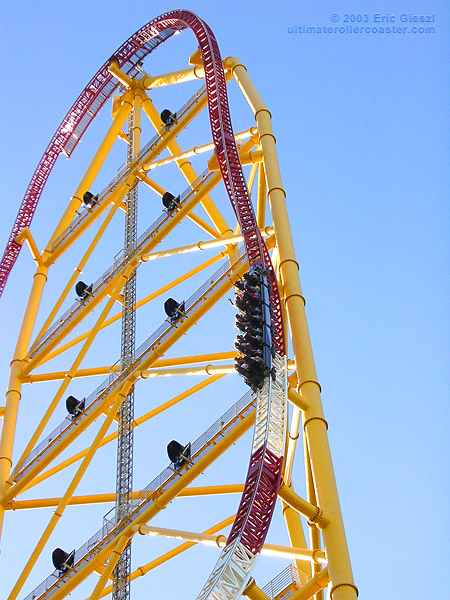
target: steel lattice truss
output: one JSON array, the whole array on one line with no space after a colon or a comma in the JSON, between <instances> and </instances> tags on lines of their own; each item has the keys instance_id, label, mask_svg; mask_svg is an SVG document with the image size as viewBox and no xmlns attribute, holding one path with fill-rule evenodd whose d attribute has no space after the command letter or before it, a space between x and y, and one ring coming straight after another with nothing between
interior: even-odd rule
<instances>
[{"instance_id":1,"label":"steel lattice truss","mask_svg":"<svg viewBox=\"0 0 450 600\"><path fill-rule=\"evenodd\" d=\"M35 244L28 228L49 175L59 153L69 156L102 106L119 88L122 95L114 100L113 123L42 254L34 257L38 267L11 369L11 383L8 389L0 456L1 513L22 507L19 495L81 460L79 468L62 497L55 500L56 510L8 598L17 599L41 552L99 448L118 436L118 464L114 516L105 516L102 527L29 594L26 599L63 598L95 571L101 574L89 598L100 598L113 591L113 598L127 598L130 580L138 576L130 570L131 540L136 533L154 532L148 524L173 499L189 493L189 485L253 425L253 441L246 480L237 486L242 496L235 516L210 529L212 534L231 524L223 549L197 598L235 599L244 593L251 598L266 597L251 578L257 557L267 549L266 538L279 497L292 547L277 546L272 549L296 562L302 585L293 582L302 598L318 595L329 583L333 600L348 600L356 597L328 447L326 429L304 311L304 306L270 122L270 114L237 58L222 60L215 37L205 22L189 11L170 11L151 21L130 37L96 73L66 115L46 150L27 189L0 266L0 295L25 239ZM133 453L133 429L179 401L177 397L136 420L133 409L135 384L152 376L202 373L210 378L179 397L187 397L234 371L235 350L166 359L166 354L227 295L246 273L256 268L265 278L267 339L271 339L271 361L262 383L235 403L196 440L142 490L132 493ZM22 383L58 380L62 382L20 458L10 466ZM152 260L222 246L219 254L137 302L136 270ZM221 260L222 264L139 345L135 348L136 310L181 283L194 282L194 276ZM125 211L125 244L110 266L72 305L68 299L71 288L120 209ZM33 340L32 335L49 268L100 221L100 227ZM187 28L194 33L198 46L190 68L156 77L145 74L142 68L144 58L169 37ZM121 317L108 315L117 301L122 304L121 360L115 365L82 370L81 364L100 332ZM163 124L147 92L156 87L202 78L206 83ZM128 143L127 163L89 205L85 198L115 140L120 137ZM234 134L227 97L227 82L235 78L255 115L256 127ZM70 415L51 431L50 422L76 377L106 374L106 379L80 402L72 400ZM138 237L137 232L137 184L145 184L164 200L165 211ZM212 142L183 153L175 139L207 106ZM169 163L175 164L189 184L186 190L166 203L166 189L149 177L153 171ZM293 492L292 465L302 420L307 500ZM192 244L161 250L160 244L189 221L211 237L202 243L195 235ZM233 234L221 209L211 200L210 193L222 180L237 222ZM87 431L97 431L91 446L56 465L52 463ZM154 137L137 151L133 130L139 129L141 109L157 132ZM63 373L36 373L36 369L76 348L81 346ZM199 177L186 158L190 155L213 151L205 169ZM208 535L179 531L176 535L191 542L208 541ZM89 315L95 315L95 322L84 334L70 338L78 325L89 323ZM291 333L293 360L286 359L286 325ZM300 515L309 519L309 543L305 539ZM272 225L266 225L266 199L269 203ZM115 419L119 422L117 434L108 433ZM127 135L121 130L129 117L131 124ZM206 221L193 210L204 208ZM252 165L246 178L242 165ZM291 417L288 423L288 400L291 405ZM199 496L210 493L197 487ZM251 191L257 177L257 193ZM30 506L43 506L37 499ZM228 359L228 364L210 364ZM256 215L251 197L256 198ZM98 431L93 424L100 418ZM168 150L169 158L160 158Z\"/></svg>"}]
</instances>

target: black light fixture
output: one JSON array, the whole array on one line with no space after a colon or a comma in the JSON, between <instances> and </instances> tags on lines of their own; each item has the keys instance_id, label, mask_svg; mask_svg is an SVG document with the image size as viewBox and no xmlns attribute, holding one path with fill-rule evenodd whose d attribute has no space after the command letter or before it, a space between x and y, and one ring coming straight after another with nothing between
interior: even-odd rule
<instances>
[{"instance_id":1,"label":"black light fixture","mask_svg":"<svg viewBox=\"0 0 450 600\"><path fill-rule=\"evenodd\" d=\"M66 552L60 548L56 548L52 553L52 561L54 566L60 573L64 573L73 567L75 553L75 549L70 553Z\"/></svg>"},{"instance_id":2,"label":"black light fixture","mask_svg":"<svg viewBox=\"0 0 450 600\"><path fill-rule=\"evenodd\" d=\"M190 460L191 454L191 443L188 443L185 447L176 440L172 440L167 447L167 451L169 458L174 465L175 468L177 469L181 468L184 464Z\"/></svg>"},{"instance_id":3,"label":"black light fixture","mask_svg":"<svg viewBox=\"0 0 450 600\"><path fill-rule=\"evenodd\" d=\"M91 209L94 205L98 203L98 195L93 195L90 191L86 191L83 196L83 202L86 207L86 208Z\"/></svg>"},{"instance_id":4,"label":"black light fixture","mask_svg":"<svg viewBox=\"0 0 450 600\"><path fill-rule=\"evenodd\" d=\"M185 308L185 302L178 303L175 299L170 298L165 301L164 305L164 309L167 315L171 321L173 323L179 319L183 315Z\"/></svg>"},{"instance_id":5,"label":"black light fixture","mask_svg":"<svg viewBox=\"0 0 450 600\"><path fill-rule=\"evenodd\" d=\"M163 194L162 198L162 202L165 208L170 212L172 212L179 204L180 196L175 197L173 194L167 191Z\"/></svg>"},{"instance_id":6,"label":"black light fixture","mask_svg":"<svg viewBox=\"0 0 450 600\"><path fill-rule=\"evenodd\" d=\"M170 113L172 112L168 109L164 109L160 114L160 116L161 120L166 127L169 127L176 119L176 113Z\"/></svg>"},{"instance_id":7,"label":"black light fixture","mask_svg":"<svg viewBox=\"0 0 450 600\"><path fill-rule=\"evenodd\" d=\"M66 400L66 408L69 414L75 418L84 411L85 404L84 400L79 401L78 399L73 396L69 396Z\"/></svg>"},{"instance_id":8,"label":"black light fixture","mask_svg":"<svg viewBox=\"0 0 450 600\"><path fill-rule=\"evenodd\" d=\"M88 295L92 294L92 285L93 284L89 285L80 280L76 285L75 288L76 293L80 300L82 301L86 299Z\"/></svg>"}]
</instances>

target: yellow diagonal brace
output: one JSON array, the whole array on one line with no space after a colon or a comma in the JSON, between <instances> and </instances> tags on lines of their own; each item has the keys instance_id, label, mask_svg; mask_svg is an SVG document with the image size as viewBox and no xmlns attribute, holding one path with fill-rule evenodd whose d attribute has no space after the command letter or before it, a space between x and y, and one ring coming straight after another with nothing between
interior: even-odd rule
<instances>
[{"instance_id":1,"label":"yellow diagonal brace","mask_svg":"<svg viewBox=\"0 0 450 600\"><path fill-rule=\"evenodd\" d=\"M157 498L157 502L154 502L127 526L121 533L121 535L131 535L133 526L146 523L150 520L157 514L171 501L192 481L198 476L250 428L254 421L254 413L253 411L244 418L224 437L218 441L216 445L211 448L207 454L202 457L195 463L166 490ZM58 589L56 589L52 595L53 600L60 600L73 590L82 581L94 571L94 565L88 562ZM114 537L97 555L98 560L105 560L110 554L116 543L116 539Z\"/></svg>"},{"instance_id":2,"label":"yellow diagonal brace","mask_svg":"<svg viewBox=\"0 0 450 600\"><path fill-rule=\"evenodd\" d=\"M180 283L192 277L221 259L226 255L222 252L208 260L174 280L170 282L158 290L147 296L136 303L136 310L147 303L160 296ZM90 330L75 338L48 355L46 360L48 361L72 347L87 338L90 332ZM101 328L102 329L121 319L122 313L118 313L105 321ZM25 382L29 378L24 378Z\"/></svg>"},{"instance_id":3,"label":"yellow diagonal brace","mask_svg":"<svg viewBox=\"0 0 450 600\"><path fill-rule=\"evenodd\" d=\"M107 417L101 426L89 450L57 507L24 568L7 600L15 600L35 563L62 515L68 503L92 459L108 429L124 398L127 394L131 386L124 386L124 388L119 394Z\"/></svg>"},{"instance_id":4,"label":"yellow diagonal brace","mask_svg":"<svg viewBox=\"0 0 450 600\"><path fill-rule=\"evenodd\" d=\"M102 573L99 580L96 585L90 597L90 600L98 600L98 599L113 571L122 553L126 546L129 542L129 537L122 535L119 539L117 543L112 552L107 564Z\"/></svg>"},{"instance_id":5,"label":"yellow diagonal brace","mask_svg":"<svg viewBox=\"0 0 450 600\"><path fill-rule=\"evenodd\" d=\"M195 541L182 544L168 552L153 560L145 565L139 567L130 575L130 581L132 581L142 576L143 576L151 570L159 566L165 562L196 545ZM205 534L213 534L220 531L229 525L234 521L235 516L233 515L214 526L204 531ZM100 597L103 597L111 593L112 587L110 586L104 590Z\"/></svg>"},{"instance_id":6,"label":"yellow diagonal brace","mask_svg":"<svg viewBox=\"0 0 450 600\"><path fill-rule=\"evenodd\" d=\"M317 524L318 527L325 528L330 522L329 516L323 513L320 508L303 499L299 496L291 489L282 482L280 486L278 494L280 498L295 510L308 518L313 523Z\"/></svg>"},{"instance_id":7,"label":"yellow diagonal brace","mask_svg":"<svg viewBox=\"0 0 450 600\"><path fill-rule=\"evenodd\" d=\"M202 205L211 220L213 224L222 236L227 233L233 233L208 194L202 200ZM161 128L162 123L159 115L148 95L142 105L143 109L150 121L157 131ZM190 163L186 158L176 160L179 169L189 184L193 184L198 177ZM177 142L173 139L167 143L167 149L171 155L181 154L181 149ZM202 108L206 105L207 97L206 99L198 101Z\"/></svg>"},{"instance_id":8,"label":"yellow diagonal brace","mask_svg":"<svg viewBox=\"0 0 450 600\"><path fill-rule=\"evenodd\" d=\"M254 579L252 578L242 593L243 595L251 600L271 600L256 584Z\"/></svg>"},{"instance_id":9,"label":"yellow diagonal brace","mask_svg":"<svg viewBox=\"0 0 450 600\"><path fill-rule=\"evenodd\" d=\"M75 269L59 298L55 304L44 324L35 339L37 340L45 334L63 303L66 298L73 287L77 278L78 278L92 253L109 225L119 206L125 191L124 187L122 195L119 189L115 195L115 199L111 208L108 214L99 228L92 241L89 245L81 260Z\"/></svg>"},{"instance_id":10,"label":"yellow diagonal brace","mask_svg":"<svg viewBox=\"0 0 450 600\"><path fill-rule=\"evenodd\" d=\"M90 302L81 308L75 316L64 326L60 330L47 344L43 349L37 352L22 371L22 375L26 375L42 361L43 357L47 356L49 352L81 322L87 314L91 312L114 288L126 268L130 266L134 268L141 262L141 256L157 246L176 226L205 195L209 193L221 179L220 174L216 173L197 191L196 191L176 214L169 218L165 224L141 249L142 254L136 256L125 265L112 277L110 282L91 298Z\"/></svg>"},{"instance_id":11,"label":"yellow diagonal brace","mask_svg":"<svg viewBox=\"0 0 450 600\"><path fill-rule=\"evenodd\" d=\"M301 589L295 592L290 596L290 600L308 600L315 594L320 591L327 586L330 580L328 568L324 568L308 582L302 585Z\"/></svg>"},{"instance_id":12,"label":"yellow diagonal brace","mask_svg":"<svg viewBox=\"0 0 450 600\"><path fill-rule=\"evenodd\" d=\"M125 283L126 283L131 272L131 265L123 274L109 300L99 316L95 325L69 370L65 376L64 380L31 438L17 464L20 466L23 461L32 450L48 422L71 381L74 374L78 368L95 338L99 330L101 325L109 313Z\"/></svg>"},{"instance_id":13,"label":"yellow diagonal brace","mask_svg":"<svg viewBox=\"0 0 450 600\"><path fill-rule=\"evenodd\" d=\"M186 497L209 496L235 494L242 493L244 488L243 484L231 484L226 485L195 487L190 487L183 490L178 497ZM6 507L7 510L24 510L57 506L61 500L60 496L51 498L45 498L15 501L10 502ZM116 493L101 494L78 496L74 496L69 500L68 505L80 505L95 504L114 503L116 500ZM132 500L142 499L145 493L141 491L135 491L132 495Z\"/></svg>"},{"instance_id":14,"label":"yellow diagonal brace","mask_svg":"<svg viewBox=\"0 0 450 600\"><path fill-rule=\"evenodd\" d=\"M134 428L135 428L157 415L192 395L221 378L223 375L216 375L192 387L152 410L134 421ZM64 469L84 457L90 448L88 447L42 474L35 477L21 491L25 491ZM115 432L105 437L99 446L101 447L116 439L118 434Z\"/></svg>"}]
</instances>

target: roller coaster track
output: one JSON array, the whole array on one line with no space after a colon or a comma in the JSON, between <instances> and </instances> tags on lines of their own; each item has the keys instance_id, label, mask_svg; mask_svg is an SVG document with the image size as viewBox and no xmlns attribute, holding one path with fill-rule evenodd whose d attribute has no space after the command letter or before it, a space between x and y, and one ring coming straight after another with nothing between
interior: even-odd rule
<instances>
[{"instance_id":1,"label":"roller coaster track","mask_svg":"<svg viewBox=\"0 0 450 600\"><path fill-rule=\"evenodd\" d=\"M249 468L243 494L236 518L226 545L213 571L199 595L199 599L213 598L230 600L238 597L249 581L251 569L264 542L273 512L280 482L285 432L285 414L284 405L286 393L285 348L281 307L277 284L270 258L259 231L240 162L232 127L227 95L225 75L217 42L209 26L191 12L180 10L166 13L149 22L126 41L100 69L90 81L62 121L43 155L27 189L0 265L0 295L20 250L20 245L14 240L23 228L29 226L45 184L58 156L62 153L69 157L85 131L102 106L119 85L107 69L113 60L121 70L131 76L138 74L139 63L154 49L176 32L189 28L197 39L204 67L209 116L216 157L226 190L240 226L250 267L257 264L267 270L270 287L271 319L273 335L275 380L267 376L263 388L258 393L254 439Z\"/></svg>"}]
</instances>

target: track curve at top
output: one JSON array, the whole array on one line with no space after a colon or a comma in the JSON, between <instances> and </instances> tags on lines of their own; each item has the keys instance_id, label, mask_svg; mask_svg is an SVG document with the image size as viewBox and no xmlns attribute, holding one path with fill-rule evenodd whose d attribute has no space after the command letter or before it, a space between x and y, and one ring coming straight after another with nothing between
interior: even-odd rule
<instances>
[{"instance_id":1,"label":"track curve at top","mask_svg":"<svg viewBox=\"0 0 450 600\"><path fill-rule=\"evenodd\" d=\"M100 68L79 96L65 117L52 138L34 173L23 200L0 265L0 295L22 246L13 240L23 228L29 226L45 184L58 156L62 153L69 156L99 110L119 85L107 69L113 60L129 77L138 74L137 66L148 54L177 31L190 28L198 41L204 67L210 123L216 156L226 189L241 229L250 265L259 265L267 270L270 287L272 342L280 361L285 354L285 346L281 306L277 283L271 261L259 231L241 165L231 123L224 70L217 42L209 26L193 13L181 9L163 14L149 22L128 39ZM227 544L238 562L242 564L242 553L249 553L245 559L249 565L264 543L275 504L281 475L282 450L274 453L269 447L266 434L253 449L243 497ZM214 591L220 583L226 562L220 561L199 598L223 597ZM272 382L269 376L266 388L266 409L259 410L266 431L270 430ZM285 372L283 365L279 362L279 372Z\"/></svg>"},{"instance_id":2,"label":"track curve at top","mask_svg":"<svg viewBox=\"0 0 450 600\"><path fill-rule=\"evenodd\" d=\"M61 153L69 157L91 122L119 85L108 69L113 59L124 72L131 76L138 74L137 65L159 45L178 31L188 28L192 30L198 42L204 66L211 128L217 158L226 189L241 227L250 264L266 265L270 273L272 303L274 308L273 322L275 333L273 341L278 353L284 354L284 339L279 295L270 259L259 232L241 166L233 133L228 102L225 78L218 44L209 26L194 13L184 10L176 10L165 13L150 21L124 42L96 73L78 97L58 127L39 162L25 193L0 264L0 297L22 246L14 240L23 228L29 227L41 195L56 160Z\"/></svg>"}]
</instances>

